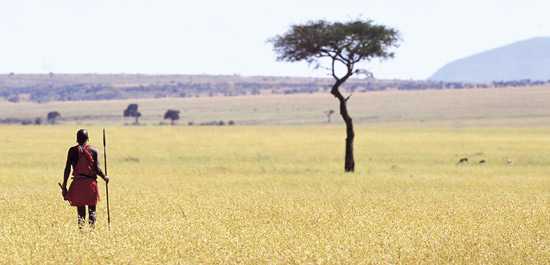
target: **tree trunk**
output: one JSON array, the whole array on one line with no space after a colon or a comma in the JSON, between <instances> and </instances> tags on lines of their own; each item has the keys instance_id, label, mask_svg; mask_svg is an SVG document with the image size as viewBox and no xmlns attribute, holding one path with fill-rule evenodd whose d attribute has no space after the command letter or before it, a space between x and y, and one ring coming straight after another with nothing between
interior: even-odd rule
<instances>
[{"instance_id":1,"label":"tree trunk","mask_svg":"<svg viewBox=\"0 0 550 265\"><path fill-rule=\"evenodd\" d=\"M351 119L350 117L349 121L346 121L346 136L345 157L345 172L354 172L355 168L354 153L353 147L354 141L354 133L353 124Z\"/></svg>"},{"instance_id":2,"label":"tree trunk","mask_svg":"<svg viewBox=\"0 0 550 265\"><path fill-rule=\"evenodd\" d=\"M351 74L347 73L350 74L346 78L338 79L331 90L331 94L339 100L340 108L340 113L346 125L345 155L345 165L344 163L345 172L354 172L355 168L354 154L353 149L354 138L355 136L352 119L349 114L347 108L347 100L350 98L344 98L339 90L340 85L344 83Z\"/></svg>"}]
</instances>

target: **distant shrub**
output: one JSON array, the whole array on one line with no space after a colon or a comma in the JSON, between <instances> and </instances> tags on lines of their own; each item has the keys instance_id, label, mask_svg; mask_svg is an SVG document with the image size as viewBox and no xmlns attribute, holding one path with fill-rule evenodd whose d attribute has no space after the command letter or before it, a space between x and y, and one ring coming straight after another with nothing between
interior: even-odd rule
<instances>
[{"instance_id":1,"label":"distant shrub","mask_svg":"<svg viewBox=\"0 0 550 265\"><path fill-rule=\"evenodd\" d=\"M134 124L139 124L139 119L142 115L140 111L139 113L138 107L139 108L138 104L134 104L129 104L125 110L123 112L123 117L131 117L135 118L135 120Z\"/></svg>"},{"instance_id":2,"label":"distant shrub","mask_svg":"<svg viewBox=\"0 0 550 265\"><path fill-rule=\"evenodd\" d=\"M171 121L171 125L174 125L176 121L180 119L180 111L178 110L174 110L170 109L166 111L164 115L164 119L169 119Z\"/></svg>"},{"instance_id":3,"label":"distant shrub","mask_svg":"<svg viewBox=\"0 0 550 265\"><path fill-rule=\"evenodd\" d=\"M56 111L52 111L47 114L47 119L48 123L53 124L57 123L57 120L62 117L60 113Z\"/></svg>"},{"instance_id":4,"label":"distant shrub","mask_svg":"<svg viewBox=\"0 0 550 265\"><path fill-rule=\"evenodd\" d=\"M18 103L20 100L20 99L18 95L12 95L14 96L9 96L7 99L8 102L14 103Z\"/></svg>"}]
</instances>

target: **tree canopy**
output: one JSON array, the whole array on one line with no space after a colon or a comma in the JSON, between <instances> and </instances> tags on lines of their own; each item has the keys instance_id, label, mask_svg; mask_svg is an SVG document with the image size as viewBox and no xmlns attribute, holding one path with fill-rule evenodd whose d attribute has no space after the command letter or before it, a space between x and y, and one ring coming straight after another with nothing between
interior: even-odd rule
<instances>
[{"instance_id":1,"label":"tree canopy","mask_svg":"<svg viewBox=\"0 0 550 265\"><path fill-rule=\"evenodd\" d=\"M139 119L142 115L140 111L139 113L138 106L138 104L129 104L125 110L123 112L123 116L126 117L134 117L135 119L135 124L137 124L139 123Z\"/></svg>"},{"instance_id":2,"label":"tree canopy","mask_svg":"<svg viewBox=\"0 0 550 265\"><path fill-rule=\"evenodd\" d=\"M123 116L126 117L140 117L141 115L141 114L138 110L138 105L136 104L129 104L125 110L124 109Z\"/></svg>"},{"instance_id":3,"label":"tree canopy","mask_svg":"<svg viewBox=\"0 0 550 265\"><path fill-rule=\"evenodd\" d=\"M170 119L172 124L174 124L174 120L175 121L180 119L180 111L178 110L174 110L170 109L166 111L164 115L164 119Z\"/></svg>"},{"instance_id":4,"label":"tree canopy","mask_svg":"<svg viewBox=\"0 0 550 265\"><path fill-rule=\"evenodd\" d=\"M61 115L58 111L52 111L47 114L47 121L52 124L55 124L57 120L58 119L62 116Z\"/></svg>"},{"instance_id":5,"label":"tree canopy","mask_svg":"<svg viewBox=\"0 0 550 265\"><path fill-rule=\"evenodd\" d=\"M353 66L357 63L364 60L368 61L374 58L391 58L395 55L390 49L397 46L399 39L399 34L397 30L383 25L377 25L371 20L358 20L360 19L347 22L329 22L324 20L312 21L305 24L297 25L293 25L289 31L270 40L273 44L278 60L291 62L302 61L313 63L324 57L332 59L334 76L334 63L339 62L345 65L351 73Z\"/></svg>"}]
</instances>

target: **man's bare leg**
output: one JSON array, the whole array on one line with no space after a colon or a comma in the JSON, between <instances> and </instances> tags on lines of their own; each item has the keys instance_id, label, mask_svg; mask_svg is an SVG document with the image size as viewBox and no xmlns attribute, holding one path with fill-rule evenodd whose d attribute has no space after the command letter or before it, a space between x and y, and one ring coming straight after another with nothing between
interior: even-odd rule
<instances>
[{"instance_id":1,"label":"man's bare leg","mask_svg":"<svg viewBox=\"0 0 550 265\"><path fill-rule=\"evenodd\" d=\"M96 205L88 205L89 215L89 224L91 228L95 228L96 216Z\"/></svg>"},{"instance_id":2,"label":"man's bare leg","mask_svg":"<svg viewBox=\"0 0 550 265\"><path fill-rule=\"evenodd\" d=\"M79 206L77 207L78 221L78 225L79 229L82 229L85 223L86 213L86 207L84 206Z\"/></svg>"}]
</instances>

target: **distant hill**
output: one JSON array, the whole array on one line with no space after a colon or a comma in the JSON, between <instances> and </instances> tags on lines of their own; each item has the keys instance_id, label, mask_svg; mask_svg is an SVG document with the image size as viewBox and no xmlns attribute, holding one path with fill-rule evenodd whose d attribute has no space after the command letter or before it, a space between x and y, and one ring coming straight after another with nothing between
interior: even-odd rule
<instances>
[{"instance_id":1,"label":"distant hill","mask_svg":"<svg viewBox=\"0 0 550 265\"><path fill-rule=\"evenodd\" d=\"M448 64L436 72L430 79L435 81L454 82L465 82L486 83L494 81L504 81L521 80L526 79L543 81L550 80L550 37L540 37L522 41L509 45L484 52L452 62Z\"/></svg>"}]
</instances>

